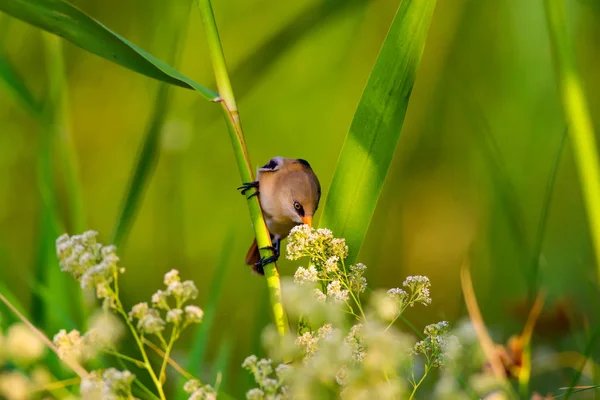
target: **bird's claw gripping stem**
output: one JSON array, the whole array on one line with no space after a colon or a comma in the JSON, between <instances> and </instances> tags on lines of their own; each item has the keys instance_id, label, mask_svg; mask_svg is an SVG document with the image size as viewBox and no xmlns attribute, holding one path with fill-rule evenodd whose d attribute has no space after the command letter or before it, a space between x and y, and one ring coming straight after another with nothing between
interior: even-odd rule
<instances>
[{"instance_id":1,"label":"bird's claw gripping stem","mask_svg":"<svg viewBox=\"0 0 600 400\"><path fill-rule=\"evenodd\" d=\"M259 189L258 191L259 186L259 182L255 181L251 182L243 183L242 186L238 187L237 190L241 190L241 194L245 196L246 192L253 188L255 188L256 189L254 193L247 197L247 199L249 199L259 194Z\"/></svg>"},{"instance_id":2,"label":"bird's claw gripping stem","mask_svg":"<svg viewBox=\"0 0 600 400\"><path fill-rule=\"evenodd\" d=\"M275 246L271 246L261 247L260 250L271 250L273 253L273 255L269 257L264 257L260 259L256 264L255 262L256 271L262 275L264 275L264 266L270 263L274 263L279 259L280 253L280 246L281 242L279 238L274 241Z\"/></svg>"},{"instance_id":3,"label":"bird's claw gripping stem","mask_svg":"<svg viewBox=\"0 0 600 400\"><path fill-rule=\"evenodd\" d=\"M276 254L270 257L262 258L256 263L255 264L256 270L259 274L264 275L264 266L265 266L271 263L275 263L278 259L280 254Z\"/></svg>"}]
</instances>

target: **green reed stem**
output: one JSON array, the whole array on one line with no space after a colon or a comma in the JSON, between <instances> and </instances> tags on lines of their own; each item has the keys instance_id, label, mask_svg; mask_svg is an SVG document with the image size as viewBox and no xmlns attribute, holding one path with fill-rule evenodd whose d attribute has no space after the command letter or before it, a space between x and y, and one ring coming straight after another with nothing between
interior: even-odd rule
<instances>
[{"instance_id":1,"label":"green reed stem","mask_svg":"<svg viewBox=\"0 0 600 400\"><path fill-rule=\"evenodd\" d=\"M235 99L230 82L222 48L210 0L197 0L206 34L216 80L220 97L217 101L221 103L242 183L251 182L255 180L246 146L243 132ZM264 266L265 279L266 278L273 315L278 332L283 336L288 330L288 322L281 298L281 283L275 262ZM249 208L251 219L259 249L272 246L270 236L256 195L247 200ZM271 255L271 250L260 250L261 257L267 257Z\"/></svg>"},{"instance_id":2,"label":"green reed stem","mask_svg":"<svg viewBox=\"0 0 600 400\"><path fill-rule=\"evenodd\" d=\"M574 152L588 218L589 227L597 265L598 278L600 283L600 165L596 141L587 103L580 77L577 71L572 42L567 30L565 0L545 0L546 16L550 34L550 38L558 79L564 111Z\"/></svg>"}]
</instances>

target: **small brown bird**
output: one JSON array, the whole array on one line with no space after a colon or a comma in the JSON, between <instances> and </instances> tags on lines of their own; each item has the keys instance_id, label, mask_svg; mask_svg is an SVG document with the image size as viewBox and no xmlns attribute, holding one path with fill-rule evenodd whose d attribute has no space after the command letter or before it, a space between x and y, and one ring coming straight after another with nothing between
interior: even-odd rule
<instances>
[{"instance_id":1,"label":"small brown bird","mask_svg":"<svg viewBox=\"0 0 600 400\"><path fill-rule=\"evenodd\" d=\"M274 253L272 257L261 258L255 238L246 256L246 264L253 266L252 270L259 274L264 275L263 267L268 264L274 262L279 258L281 240L287 237L291 229L296 225L305 224L312 226L312 219L318 207L321 194L320 182L308 162L302 159L295 159L280 157L275 157L257 171L257 181L243 184L239 189L243 195L254 187L256 190L250 197L258 195L261 207L274 245L271 249Z\"/></svg>"}]
</instances>

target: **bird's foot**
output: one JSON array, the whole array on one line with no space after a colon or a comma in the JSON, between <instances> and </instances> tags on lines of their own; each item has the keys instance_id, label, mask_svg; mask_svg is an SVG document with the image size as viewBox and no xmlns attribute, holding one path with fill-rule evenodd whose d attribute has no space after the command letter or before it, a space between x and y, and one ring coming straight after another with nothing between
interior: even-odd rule
<instances>
[{"instance_id":1,"label":"bird's foot","mask_svg":"<svg viewBox=\"0 0 600 400\"><path fill-rule=\"evenodd\" d=\"M256 190L256 191L246 198L250 199L254 196L258 195L259 191L258 190L259 186L259 182L258 181L254 181L252 182L243 183L242 186L238 187L237 190L240 190L242 195L245 195L247 191L251 190L253 188L257 189Z\"/></svg>"},{"instance_id":2,"label":"bird's foot","mask_svg":"<svg viewBox=\"0 0 600 400\"><path fill-rule=\"evenodd\" d=\"M264 266L265 266L271 263L275 263L278 259L279 258L279 254L275 254L277 255L269 256L271 257L262 258L254 265L255 267L255 271L261 275L264 275Z\"/></svg>"}]
</instances>

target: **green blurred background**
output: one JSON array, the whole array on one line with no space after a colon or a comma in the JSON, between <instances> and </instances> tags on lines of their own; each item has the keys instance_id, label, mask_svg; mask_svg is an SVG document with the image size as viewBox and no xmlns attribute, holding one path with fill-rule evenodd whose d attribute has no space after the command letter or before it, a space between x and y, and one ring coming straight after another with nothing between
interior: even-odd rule
<instances>
[{"instance_id":1,"label":"green blurred background","mask_svg":"<svg viewBox=\"0 0 600 400\"><path fill-rule=\"evenodd\" d=\"M483 316L499 341L522 330L529 296L537 286L548 289L549 330L539 332L533 341L556 350L584 351L587 319L593 327L599 308L595 263L588 236L587 222L569 140L562 141L566 128L559 99L542 1L495 1L439 0L396 154L359 260L367 265L370 287L400 286L406 275L427 275L432 280L432 307L408 315L417 327L441 319L457 321L464 313L458 270L468 255ZM144 195L133 229L119 252L127 271L121 282L126 306L145 300L162 285L162 275L171 268L180 269L183 279L193 279L201 290L200 305L206 304L218 268L226 268L202 378L213 379L216 365L228 365L223 384L234 394L242 393L247 374L238 367L247 354L260 353L260 330L271 321L265 282L242 263L253 234L245 202L235 189L241 183L220 109L187 89L170 88L165 125L161 130L160 157ZM252 161L257 167L276 155L305 158L313 165L326 194L340 149L369 74L400 1L396 0L326 0L298 2L232 0L213 3ZM70 122L80 171L87 228L99 231L101 241L109 242L151 116L159 83L64 43ZM65 198L65 184L54 156L53 170L43 169L43 132L4 90L0 90L0 278L27 308L33 304L35 271L59 268L48 247L47 210L41 205L45 188L56 182L58 208L66 230L73 233ZM200 83L215 89L209 57L198 10L186 1L78 0L73 3L115 31L163 60L172 60L177 68ZM569 1L568 20L591 113L596 125L600 115L600 51L600 2L592 0ZM49 90L41 31L0 13L0 35L4 51L37 98L43 99ZM556 382L541 378L533 388L556 391ZM281 275L291 275L297 265L286 260L279 263ZM567 318L554 324L552 309L560 306ZM192 335L187 334L176 357L184 356ZM548 190L555 169L555 183Z\"/></svg>"}]
</instances>

